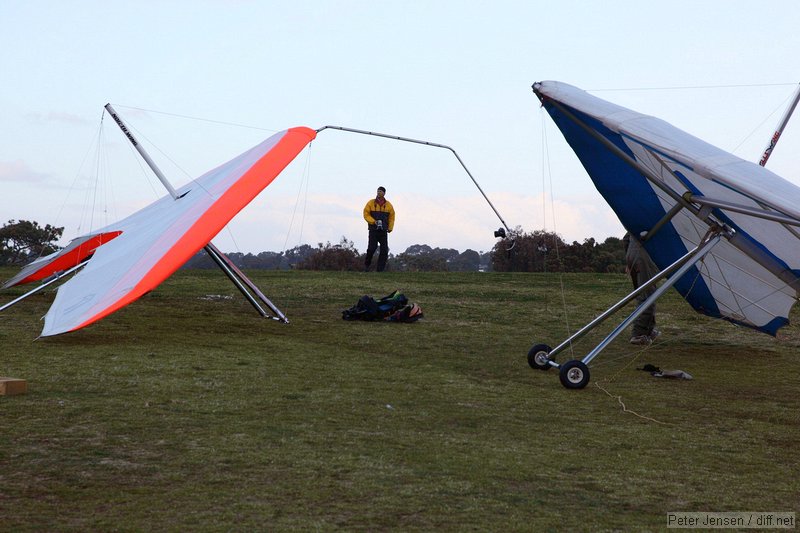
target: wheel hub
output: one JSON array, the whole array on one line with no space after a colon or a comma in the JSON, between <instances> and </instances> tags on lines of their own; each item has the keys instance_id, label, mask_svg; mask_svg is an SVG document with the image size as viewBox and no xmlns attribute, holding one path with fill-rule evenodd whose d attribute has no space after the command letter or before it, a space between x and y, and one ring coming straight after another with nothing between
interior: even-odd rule
<instances>
[{"instance_id":1,"label":"wheel hub","mask_svg":"<svg viewBox=\"0 0 800 533\"><path fill-rule=\"evenodd\" d=\"M571 368L567 374L569 381L573 383L580 383L583 378L583 371L578 368Z\"/></svg>"}]
</instances>

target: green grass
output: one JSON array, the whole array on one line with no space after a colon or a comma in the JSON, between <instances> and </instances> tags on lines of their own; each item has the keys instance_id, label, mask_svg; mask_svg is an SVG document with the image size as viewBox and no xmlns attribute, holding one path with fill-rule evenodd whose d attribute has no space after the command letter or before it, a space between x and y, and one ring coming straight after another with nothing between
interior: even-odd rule
<instances>
[{"instance_id":1,"label":"green grass","mask_svg":"<svg viewBox=\"0 0 800 533\"><path fill-rule=\"evenodd\" d=\"M259 318L218 271L182 271L135 304L80 332L35 341L53 293L37 295L0 314L0 375L28 379L29 393L0 399L0 522L7 531L277 530L612 531L665 529L667 511L796 511L800 508L798 330L787 327L777 339L697 315L673 292L660 302L658 316L664 339L644 351L632 349L623 335L591 364L592 381L584 391L568 391L559 384L557 373L529 369L525 356L532 343L557 344L629 291L623 275L545 275L541 274L252 272L252 278L292 321L288 326ZM416 324L342 322L340 313L364 294L381 296L397 288L421 305L426 317ZM692 373L693 381L661 380L634 369L646 363ZM558 360L582 357L622 316L617 316ZM201 296L230 294L234 299L206 300ZM14 288L3 295L3 303L23 291Z\"/></svg>"}]
</instances>

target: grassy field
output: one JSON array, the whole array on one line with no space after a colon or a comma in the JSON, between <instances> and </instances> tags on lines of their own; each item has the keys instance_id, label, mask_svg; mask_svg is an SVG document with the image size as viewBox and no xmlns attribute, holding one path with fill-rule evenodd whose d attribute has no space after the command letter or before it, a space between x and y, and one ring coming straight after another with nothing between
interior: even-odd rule
<instances>
[{"instance_id":1,"label":"grassy field","mask_svg":"<svg viewBox=\"0 0 800 533\"><path fill-rule=\"evenodd\" d=\"M557 344L629 291L624 275L557 275L529 274L252 272L253 279L292 321L288 326L259 318L218 271L183 271L133 305L80 332L35 341L53 293L37 295L0 315L0 375L28 379L29 394L0 398L0 523L4 531L214 531L221 530L630 531L664 530L668 511L800 511L799 330L791 325L776 339L696 314L673 292L658 305L662 339L648 349L634 349L623 335L593 362L590 386L578 392L562 388L556 371L536 371L527 366L526 353L533 343ZM358 323L341 321L341 312L364 294L383 296L396 288L421 305L426 318L414 324ZM635 369L646 363L691 373L693 381L660 380ZM623 317L618 316L558 360L581 357ZM23 292L13 289L2 296L2 303Z\"/></svg>"}]
</instances>

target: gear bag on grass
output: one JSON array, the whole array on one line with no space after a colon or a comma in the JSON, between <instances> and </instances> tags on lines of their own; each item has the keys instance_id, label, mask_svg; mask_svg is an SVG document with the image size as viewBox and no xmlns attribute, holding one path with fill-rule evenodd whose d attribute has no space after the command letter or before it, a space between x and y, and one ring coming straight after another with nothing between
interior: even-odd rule
<instances>
[{"instance_id":1,"label":"gear bag on grass","mask_svg":"<svg viewBox=\"0 0 800 533\"><path fill-rule=\"evenodd\" d=\"M414 322L424 317L421 308L415 303L405 305L402 309L395 312L387 318L388 321L405 322Z\"/></svg>"},{"instance_id":2,"label":"gear bag on grass","mask_svg":"<svg viewBox=\"0 0 800 533\"><path fill-rule=\"evenodd\" d=\"M401 310L408 303L408 299L396 289L394 292L377 300L367 295L362 296L354 306L341 312L343 320L353 320L374 321L383 320L387 318L397 311Z\"/></svg>"}]
</instances>

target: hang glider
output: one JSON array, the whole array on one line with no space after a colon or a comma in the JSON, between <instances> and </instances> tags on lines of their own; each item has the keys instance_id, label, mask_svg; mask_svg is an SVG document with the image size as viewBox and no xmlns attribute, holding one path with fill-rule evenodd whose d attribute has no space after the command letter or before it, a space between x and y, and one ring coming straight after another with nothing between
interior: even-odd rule
<instances>
[{"instance_id":1,"label":"hang glider","mask_svg":"<svg viewBox=\"0 0 800 533\"><path fill-rule=\"evenodd\" d=\"M1 288L5 289L14 286L42 280L81 264L90 257L98 247L108 242L122 233L119 231L112 231L104 233L93 233L74 239L63 249L33 261L25 266L19 273L7 281Z\"/></svg>"},{"instance_id":2,"label":"hang glider","mask_svg":"<svg viewBox=\"0 0 800 533\"><path fill-rule=\"evenodd\" d=\"M59 287L56 298L46 316L42 336L51 336L83 328L122 308L155 288L202 248L242 209L277 176L316 135L316 131L305 127L297 127L275 134L258 145L196 179L179 189L117 223L75 240L62 250L30 265L9 282L7 286L38 279L85 262L84 268L71 279Z\"/></svg>"},{"instance_id":3,"label":"hang glider","mask_svg":"<svg viewBox=\"0 0 800 533\"><path fill-rule=\"evenodd\" d=\"M789 311L798 298L800 278L800 189L762 166L744 160L711 145L655 117L644 115L601 99L561 82L546 81L533 84L533 91L573 149L598 190L630 234L639 238L662 273L555 348L536 344L527 355L531 367L542 369L559 368L562 384L569 388L584 388L589 379L588 363L645 309L672 285L697 312L773 335L788 322ZM554 356L661 279L667 280L655 293L583 359L557 364Z\"/></svg>"}]
</instances>

